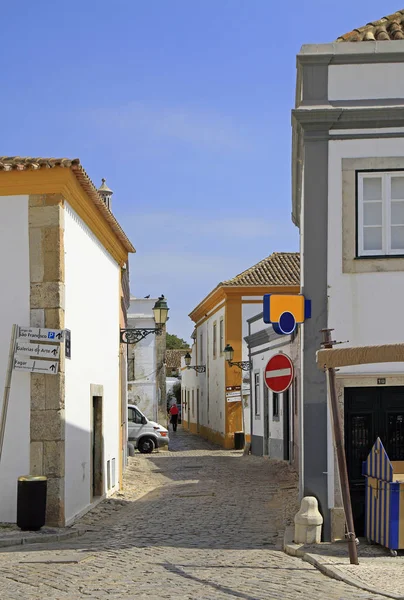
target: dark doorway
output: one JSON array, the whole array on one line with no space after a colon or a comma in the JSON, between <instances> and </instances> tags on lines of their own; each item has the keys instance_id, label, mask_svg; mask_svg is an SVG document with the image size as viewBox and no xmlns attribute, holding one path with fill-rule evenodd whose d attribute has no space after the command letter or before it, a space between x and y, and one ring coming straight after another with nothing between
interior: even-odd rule
<instances>
[{"instance_id":1,"label":"dark doorway","mask_svg":"<svg viewBox=\"0 0 404 600\"><path fill-rule=\"evenodd\" d=\"M362 536L364 532L365 516L365 479L362 473L362 462L365 461L377 437L380 437L390 459L394 461L399 460L404 460L404 387L364 387L362 388L345 388L344 393L345 427L345 445L347 464L356 534Z\"/></svg>"},{"instance_id":2,"label":"dark doorway","mask_svg":"<svg viewBox=\"0 0 404 600\"><path fill-rule=\"evenodd\" d=\"M289 461L290 455L290 404L289 389L283 393L283 456L284 460Z\"/></svg>"},{"instance_id":3,"label":"dark doorway","mask_svg":"<svg viewBox=\"0 0 404 600\"><path fill-rule=\"evenodd\" d=\"M92 498L98 497L103 495L103 447L102 424L102 396L92 396L92 405L91 452L91 488Z\"/></svg>"},{"instance_id":4,"label":"dark doorway","mask_svg":"<svg viewBox=\"0 0 404 600\"><path fill-rule=\"evenodd\" d=\"M263 456L269 456L269 390L266 384L264 382L263 395L263 429L264 427L263 436Z\"/></svg>"},{"instance_id":5,"label":"dark doorway","mask_svg":"<svg viewBox=\"0 0 404 600\"><path fill-rule=\"evenodd\" d=\"M199 435L200 431L200 415L199 392L199 388L197 388L196 393L196 401L197 427L197 432Z\"/></svg>"}]
</instances>

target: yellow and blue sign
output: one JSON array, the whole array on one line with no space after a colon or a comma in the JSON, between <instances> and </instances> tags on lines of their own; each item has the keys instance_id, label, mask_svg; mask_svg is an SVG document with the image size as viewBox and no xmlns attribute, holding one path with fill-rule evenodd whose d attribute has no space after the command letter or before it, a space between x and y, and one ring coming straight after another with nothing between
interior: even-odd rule
<instances>
[{"instance_id":1,"label":"yellow and blue sign","mask_svg":"<svg viewBox=\"0 0 404 600\"><path fill-rule=\"evenodd\" d=\"M276 333L280 335L287 335L292 333L295 329L297 324L302 323L311 317L311 301L307 299L301 294L265 294L263 298L263 319L265 323L271 323Z\"/></svg>"},{"instance_id":2,"label":"yellow and blue sign","mask_svg":"<svg viewBox=\"0 0 404 600\"><path fill-rule=\"evenodd\" d=\"M392 550L404 549L404 461L395 461L391 462L381 441L378 437L373 447L362 467L362 474L366 476L366 507L365 534L368 539Z\"/></svg>"}]
</instances>

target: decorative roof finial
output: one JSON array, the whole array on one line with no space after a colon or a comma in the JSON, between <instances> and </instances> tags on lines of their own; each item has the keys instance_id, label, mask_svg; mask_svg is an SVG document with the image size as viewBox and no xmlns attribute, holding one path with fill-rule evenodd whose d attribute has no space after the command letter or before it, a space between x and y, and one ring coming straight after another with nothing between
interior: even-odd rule
<instances>
[{"instance_id":1,"label":"decorative roof finial","mask_svg":"<svg viewBox=\"0 0 404 600\"><path fill-rule=\"evenodd\" d=\"M106 182L105 178L102 178L102 183L98 191L105 203L107 207L111 210L111 199L113 192L106 184Z\"/></svg>"}]
</instances>

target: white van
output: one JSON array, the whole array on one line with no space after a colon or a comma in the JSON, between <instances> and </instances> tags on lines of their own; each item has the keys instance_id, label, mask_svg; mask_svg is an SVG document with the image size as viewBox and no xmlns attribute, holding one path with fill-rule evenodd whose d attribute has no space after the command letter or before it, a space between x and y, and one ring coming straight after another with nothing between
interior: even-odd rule
<instances>
[{"instance_id":1,"label":"white van","mask_svg":"<svg viewBox=\"0 0 404 600\"><path fill-rule=\"evenodd\" d=\"M140 453L151 453L154 449L164 445L168 445L169 441L168 430L164 427L155 422L150 420L141 412L137 406L133 405L128 405L128 441L133 442Z\"/></svg>"}]
</instances>

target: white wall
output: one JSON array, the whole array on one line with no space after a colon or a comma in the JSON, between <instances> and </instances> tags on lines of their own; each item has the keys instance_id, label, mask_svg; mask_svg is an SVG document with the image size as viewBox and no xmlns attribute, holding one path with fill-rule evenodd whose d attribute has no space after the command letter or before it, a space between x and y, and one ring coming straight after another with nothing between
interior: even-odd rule
<instances>
[{"instance_id":1,"label":"white wall","mask_svg":"<svg viewBox=\"0 0 404 600\"><path fill-rule=\"evenodd\" d=\"M191 407L192 390L194 390L194 395L198 386L198 379L195 370L186 368L184 357L181 357L181 376L182 398L182 407L183 411L182 415L182 419L185 420L189 423L196 423L196 416L192 414ZM191 357L191 365L196 365L196 347L194 343L190 351ZM188 408L188 391L189 393L189 411ZM187 402L186 409L185 408L185 402Z\"/></svg>"},{"instance_id":2,"label":"white wall","mask_svg":"<svg viewBox=\"0 0 404 600\"><path fill-rule=\"evenodd\" d=\"M258 301L258 303L242 303L242 361L248 361L249 359L248 346L244 338L249 334L248 319L253 317L262 312L263 308L263 296L248 296L242 297L242 301L252 301L250 300ZM253 398L252 382L249 381L250 377L250 372L242 371L242 390L243 400L244 422L245 434L251 434L251 402ZM252 323L252 332L255 330L260 330L268 326L261 319Z\"/></svg>"},{"instance_id":3,"label":"white wall","mask_svg":"<svg viewBox=\"0 0 404 600\"><path fill-rule=\"evenodd\" d=\"M206 340L205 346L208 356L209 399L209 416L206 411L204 414L204 424L211 429L224 435L225 433L225 413L226 409L225 390L225 363L224 354L220 354L220 322L223 318L224 336L223 344L226 345L226 331L225 308L223 305L204 323L204 336ZM213 326L216 322L217 334L216 358L213 357ZM204 407L207 408L207 398L204 398Z\"/></svg>"},{"instance_id":4,"label":"white wall","mask_svg":"<svg viewBox=\"0 0 404 600\"><path fill-rule=\"evenodd\" d=\"M347 64L330 66L328 70L329 79L328 82L328 96L330 100L350 100L395 98L398 99L404 97L404 63L389 63L373 64Z\"/></svg>"},{"instance_id":5,"label":"white wall","mask_svg":"<svg viewBox=\"0 0 404 600\"><path fill-rule=\"evenodd\" d=\"M30 325L30 283L29 260L28 215L28 196L2 196L0 200L0 254L2 258L0 265L1 290L0 307L0 409L2 405L12 326L14 323L22 326ZM30 420L30 373L13 371L12 381L6 425L4 445L0 466L0 522L16 522L16 505L17 477L29 474Z\"/></svg>"},{"instance_id":6,"label":"white wall","mask_svg":"<svg viewBox=\"0 0 404 600\"><path fill-rule=\"evenodd\" d=\"M253 407L253 435L263 437L264 435L264 404L265 372L267 364L270 358L282 351L293 360L293 356L291 348L291 336L280 336L274 340L253 348L253 354L252 358L253 368L253 380L251 384L251 399ZM268 390L268 403L269 437L273 440L283 440L284 435L283 431L283 427L285 415L283 413L283 394L279 394L279 419L273 419L273 409L272 392ZM260 415L255 417L255 396L254 373L260 373L260 395L259 399L260 409ZM256 321L252 329L251 333L255 333L269 327L261 321ZM292 408L293 404L292 389L289 389L290 419L290 434L292 434Z\"/></svg>"},{"instance_id":7,"label":"white wall","mask_svg":"<svg viewBox=\"0 0 404 600\"><path fill-rule=\"evenodd\" d=\"M335 141L329 142L329 187L328 210L328 292L329 296L328 317L328 326L335 329L333 338L340 341L349 340L349 346L368 345L390 343L402 343L404 336L404 322L401 318L404 286L404 272L378 272L354 274L342 273L342 237L341 233L342 213L342 158L375 157L385 157L404 156L404 138L396 139L378 139ZM363 365L341 369L341 373L387 373L402 371L401 363L383 363L376 365Z\"/></svg>"},{"instance_id":8,"label":"white wall","mask_svg":"<svg viewBox=\"0 0 404 600\"><path fill-rule=\"evenodd\" d=\"M120 410L119 395L119 352L120 268L74 211L66 203L65 211L65 327L71 330L71 360L66 360L66 391L65 400L66 438L66 520L70 519L90 503L91 404L90 384L103 385L104 482L106 491L106 462L115 458L115 481L110 482L115 485L118 481L120 448L119 443Z\"/></svg>"},{"instance_id":9,"label":"white wall","mask_svg":"<svg viewBox=\"0 0 404 600\"><path fill-rule=\"evenodd\" d=\"M156 334L150 334L134 345L128 345L129 361L134 361L134 379L128 382L128 399L129 403L136 404L143 413L150 419L157 421L158 416L157 375ZM157 327L154 319L153 308L157 299L147 299L131 298L128 314L128 328L148 328L153 329Z\"/></svg>"}]
</instances>

